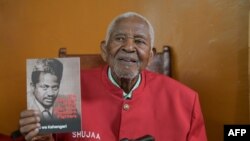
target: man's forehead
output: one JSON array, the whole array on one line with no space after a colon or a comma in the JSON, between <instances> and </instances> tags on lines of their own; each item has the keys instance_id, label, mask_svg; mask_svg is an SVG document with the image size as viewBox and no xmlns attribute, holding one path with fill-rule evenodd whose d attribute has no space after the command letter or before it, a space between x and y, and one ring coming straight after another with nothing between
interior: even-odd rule
<instances>
[{"instance_id":1,"label":"man's forehead","mask_svg":"<svg viewBox=\"0 0 250 141\"><path fill-rule=\"evenodd\" d=\"M47 72L41 72L39 78L40 82L43 81L58 81L58 77L54 74Z\"/></svg>"},{"instance_id":2,"label":"man's forehead","mask_svg":"<svg viewBox=\"0 0 250 141\"><path fill-rule=\"evenodd\" d=\"M131 34L137 34L147 36L149 33L149 28L146 22L143 20L137 17L131 17L129 18L124 18L117 21L114 26L112 33L114 34L125 33L133 35Z\"/></svg>"}]
</instances>

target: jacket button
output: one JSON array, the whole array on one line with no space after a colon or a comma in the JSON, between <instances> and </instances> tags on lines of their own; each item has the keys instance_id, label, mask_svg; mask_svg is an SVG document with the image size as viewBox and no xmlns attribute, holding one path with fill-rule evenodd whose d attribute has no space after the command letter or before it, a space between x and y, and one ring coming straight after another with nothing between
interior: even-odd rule
<instances>
[{"instance_id":1,"label":"jacket button","mask_svg":"<svg viewBox=\"0 0 250 141\"><path fill-rule=\"evenodd\" d=\"M124 103L123 108L125 111L129 110L130 107L129 104L125 104Z\"/></svg>"}]
</instances>

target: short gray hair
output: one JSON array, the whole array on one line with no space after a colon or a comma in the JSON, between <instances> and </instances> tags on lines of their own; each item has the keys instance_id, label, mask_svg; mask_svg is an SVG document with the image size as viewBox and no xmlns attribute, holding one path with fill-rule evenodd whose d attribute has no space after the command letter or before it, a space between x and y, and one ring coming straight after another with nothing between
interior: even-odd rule
<instances>
[{"instance_id":1,"label":"short gray hair","mask_svg":"<svg viewBox=\"0 0 250 141\"><path fill-rule=\"evenodd\" d=\"M106 46L110 38L111 33L117 21L119 21L119 20L131 17L138 17L145 21L148 26L149 30L150 39L151 45L150 43L152 49L154 45L154 31L153 27L149 21L143 16L137 13L133 12L128 12L124 13L118 16L112 20L107 29L106 34L106 39L105 37L106 44Z\"/></svg>"}]
</instances>

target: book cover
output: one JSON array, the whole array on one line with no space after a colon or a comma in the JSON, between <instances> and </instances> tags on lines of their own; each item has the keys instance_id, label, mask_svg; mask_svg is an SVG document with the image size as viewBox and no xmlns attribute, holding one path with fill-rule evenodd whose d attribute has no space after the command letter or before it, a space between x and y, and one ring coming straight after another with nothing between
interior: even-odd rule
<instances>
[{"instance_id":1,"label":"book cover","mask_svg":"<svg viewBox=\"0 0 250 141\"><path fill-rule=\"evenodd\" d=\"M41 122L41 127L39 130L39 134L48 133L71 132L81 130L81 100L80 77L80 59L76 57L71 58L49 58L27 59L27 109L34 109L40 111Z\"/></svg>"}]
</instances>

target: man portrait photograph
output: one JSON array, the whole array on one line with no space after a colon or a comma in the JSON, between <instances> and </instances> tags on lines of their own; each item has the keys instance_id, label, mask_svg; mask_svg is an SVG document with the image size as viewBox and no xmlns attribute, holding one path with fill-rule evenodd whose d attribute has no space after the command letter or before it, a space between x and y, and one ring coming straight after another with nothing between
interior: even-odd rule
<instances>
[{"instance_id":1,"label":"man portrait photograph","mask_svg":"<svg viewBox=\"0 0 250 141\"><path fill-rule=\"evenodd\" d=\"M79 97L80 93L79 70L79 60L74 58L69 58L65 59L59 58L45 58L41 59L27 59L27 76L31 76L27 78L27 108L30 109L37 110L40 115L41 128L42 132L54 132L77 131L81 129L80 120L80 103ZM72 83L74 79L76 83ZM63 76L65 77L63 80ZM74 85L70 84L76 84Z\"/></svg>"}]
</instances>

